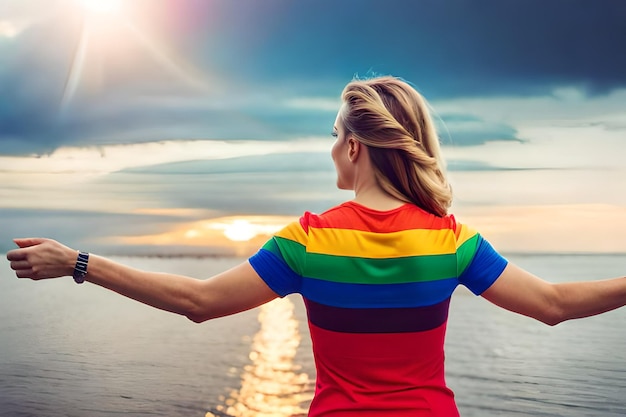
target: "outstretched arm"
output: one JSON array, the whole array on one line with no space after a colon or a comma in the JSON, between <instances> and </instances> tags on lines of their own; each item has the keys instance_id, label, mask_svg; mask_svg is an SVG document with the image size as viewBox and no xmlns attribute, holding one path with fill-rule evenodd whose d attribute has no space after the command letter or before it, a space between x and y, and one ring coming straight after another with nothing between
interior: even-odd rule
<instances>
[{"instance_id":1,"label":"outstretched arm","mask_svg":"<svg viewBox=\"0 0 626 417\"><path fill-rule=\"evenodd\" d=\"M626 305L626 277L595 281L560 283L549 283L518 267L509 263L500 276L490 288L483 292L482 296L491 302L508 310L534 318L550 325L554 325L567 320L591 316L606 312Z\"/></svg>"},{"instance_id":2,"label":"outstretched arm","mask_svg":"<svg viewBox=\"0 0 626 417\"><path fill-rule=\"evenodd\" d=\"M100 256L90 255L86 280L153 307L183 315L195 322L201 322L213 318L229 315L255 307L278 297L258 275L247 261L210 279L203 280L172 274L148 272L129 267ZM7 252L7 259L19 278L27 278L38 280L72 275L78 252L51 239L30 238L32 239L16 239L15 243L21 248Z\"/></svg>"}]
</instances>

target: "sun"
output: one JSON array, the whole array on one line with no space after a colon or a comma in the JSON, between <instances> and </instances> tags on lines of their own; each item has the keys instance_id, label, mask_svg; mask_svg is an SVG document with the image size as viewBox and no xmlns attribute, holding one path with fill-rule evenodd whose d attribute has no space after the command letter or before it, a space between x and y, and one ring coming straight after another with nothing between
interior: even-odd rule
<instances>
[{"instance_id":1,"label":"sun","mask_svg":"<svg viewBox=\"0 0 626 417\"><path fill-rule=\"evenodd\" d=\"M251 223L246 220L237 219L230 224L226 226L223 233L226 237L232 241L236 241L241 242L248 241L255 237L258 234L254 227Z\"/></svg>"},{"instance_id":2,"label":"sun","mask_svg":"<svg viewBox=\"0 0 626 417\"><path fill-rule=\"evenodd\" d=\"M66 78L61 99L59 113L61 117L70 117L71 105L75 97L81 94L85 97L99 93L105 89L130 85L129 81L141 81L142 88L157 84L150 75L145 72L154 70L155 77L165 77L168 84L174 82L187 89L193 89L194 93L209 88L204 75L175 53L168 45L166 41L161 42L149 20L150 16L161 11L167 2L158 0L150 1L110 0L67 0L72 6L70 13L75 22L80 23L80 28ZM0 41L3 34L11 34L11 28L3 27L0 17Z\"/></svg>"},{"instance_id":3,"label":"sun","mask_svg":"<svg viewBox=\"0 0 626 417\"><path fill-rule=\"evenodd\" d=\"M112 14L117 13L121 10L122 4L122 0L77 0L79 5L86 11L95 14Z\"/></svg>"}]
</instances>

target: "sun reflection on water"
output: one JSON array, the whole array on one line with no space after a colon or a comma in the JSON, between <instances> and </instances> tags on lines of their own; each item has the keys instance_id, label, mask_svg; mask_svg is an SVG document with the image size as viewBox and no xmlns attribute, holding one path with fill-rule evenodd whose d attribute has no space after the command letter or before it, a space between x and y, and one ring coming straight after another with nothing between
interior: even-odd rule
<instances>
[{"instance_id":1,"label":"sun reflection on water","mask_svg":"<svg viewBox=\"0 0 626 417\"><path fill-rule=\"evenodd\" d=\"M293 363L301 338L298 329L298 323L294 316L294 305L288 298L282 298L263 305L260 310L259 317L261 328L254 338L250 355L251 364L244 368L240 390L232 392L230 397L224 400L224 405L216 406L216 411L223 415L238 417L280 417L305 416L308 410L301 406L311 400L312 396L311 382L307 374L300 371L300 367ZM205 417L217 417L213 412L207 412Z\"/></svg>"}]
</instances>

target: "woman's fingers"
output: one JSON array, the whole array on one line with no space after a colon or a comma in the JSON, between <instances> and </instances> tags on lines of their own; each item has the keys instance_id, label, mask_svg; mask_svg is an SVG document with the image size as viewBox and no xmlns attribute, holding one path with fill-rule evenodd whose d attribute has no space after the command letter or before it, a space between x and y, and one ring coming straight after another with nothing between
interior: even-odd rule
<instances>
[{"instance_id":1,"label":"woman's fingers","mask_svg":"<svg viewBox=\"0 0 626 417\"><path fill-rule=\"evenodd\" d=\"M15 238L17 239L13 239L14 243L21 248L24 248L37 245L43 243L49 239L39 238Z\"/></svg>"},{"instance_id":2,"label":"woman's fingers","mask_svg":"<svg viewBox=\"0 0 626 417\"><path fill-rule=\"evenodd\" d=\"M20 248L18 249L10 250L7 254L7 259L10 261L15 261L26 260L29 252L27 248L35 246L44 243L49 239L37 238L17 238L13 239L14 243Z\"/></svg>"},{"instance_id":3,"label":"woman's fingers","mask_svg":"<svg viewBox=\"0 0 626 417\"><path fill-rule=\"evenodd\" d=\"M21 260L17 261L11 261L10 263L10 267L14 270L30 269L31 266L30 265L28 261L24 260Z\"/></svg>"},{"instance_id":4,"label":"woman's fingers","mask_svg":"<svg viewBox=\"0 0 626 417\"><path fill-rule=\"evenodd\" d=\"M25 269L15 270L15 273L18 278L24 278L37 279L37 276L36 278L34 272L30 267L29 269Z\"/></svg>"},{"instance_id":5,"label":"woman's fingers","mask_svg":"<svg viewBox=\"0 0 626 417\"><path fill-rule=\"evenodd\" d=\"M32 266L28 261L24 252L20 250L15 250L7 254L7 257L10 261L10 267L14 270L17 277L20 278L34 278L34 272Z\"/></svg>"},{"instance_id":6,"label":"woman's fingers","mask_svg":"<svg viewBox=\"0 0 626 417\"><path fill-rule=\"evenodd\" d=\"M18 249L8 251L6 256L9 261L14 262L12 261L17 261L26 260L27 256L26 250Z\"/></svg>"}]
</instances>

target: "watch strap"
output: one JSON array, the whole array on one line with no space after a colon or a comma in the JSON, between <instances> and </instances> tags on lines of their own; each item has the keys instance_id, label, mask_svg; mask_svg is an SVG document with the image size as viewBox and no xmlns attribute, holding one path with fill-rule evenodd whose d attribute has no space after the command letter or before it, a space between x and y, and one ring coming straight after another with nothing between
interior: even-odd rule
<instances>
[{"instance_id":1,"label":"watch strap","mask_svg":"<svg viewBox=\"0 0 626 417\"><path fill-rule=\"evenodd\" d=\"M89 257L89 253L79 251L74 269L73 276L74 281L78 284L82 284L85 280L87 272L88 263Z\"/></svg>"}]
</instances>

